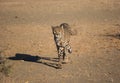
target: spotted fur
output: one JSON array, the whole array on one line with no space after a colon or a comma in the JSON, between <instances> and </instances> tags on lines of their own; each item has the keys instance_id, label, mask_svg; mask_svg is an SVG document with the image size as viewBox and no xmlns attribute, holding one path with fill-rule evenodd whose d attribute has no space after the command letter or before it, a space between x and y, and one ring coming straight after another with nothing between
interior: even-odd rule
<instances>
[{"instance_id":1,"label":"spotted fur","mask_svg":"<svg viewBox=\"0 0 120 83\"><path fill-rule=\"evenodd\" d=\"M59 65L60 67L62 62L60 61L63 60L64 61L67 55L67 54L72 53L72 50L69 41L70 43L70 38L72 34L71 28L67 23L63 23L59 26L56 26L52 27L52 31L54 36L55 43L57 48L59 61Z\"/></svg>"}]
</instances>

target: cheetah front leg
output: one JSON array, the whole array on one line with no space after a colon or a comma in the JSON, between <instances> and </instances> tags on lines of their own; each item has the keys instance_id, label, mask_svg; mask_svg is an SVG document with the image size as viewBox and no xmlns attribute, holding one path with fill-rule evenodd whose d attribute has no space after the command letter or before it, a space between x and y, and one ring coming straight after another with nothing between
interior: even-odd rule
<instances>
[{"instance_id":1,"label":"cheetah front leg","mask_svg":"<svg viewBox=\"0 0 120 83\"><path fill-rule=\"evenodd\" d=\"M60 70L62 67L62 61L64 54L63 47L59 47L58 50L58 64L57 65Z\"/></svg>"}]
</instances>

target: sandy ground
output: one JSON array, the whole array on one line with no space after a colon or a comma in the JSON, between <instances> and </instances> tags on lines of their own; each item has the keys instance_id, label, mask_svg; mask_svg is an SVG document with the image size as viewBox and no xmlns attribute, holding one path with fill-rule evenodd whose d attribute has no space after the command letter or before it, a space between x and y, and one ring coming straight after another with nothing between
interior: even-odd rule
<instances>
[{"instance_id":1,"label":"sandy ground","mask_svg":"<svg viewBox=\"0 0 120 83\"><path fill-rule=\"evenodd\" d=\"M10 77L1 78L0 83L119 83L120 81L120 23L120 0L0 0L0 48L1 54L8 58L11 57L13 58L8 59L9 63L12 64L12 72ZM65 22L70 24L72 28L77 30L77 35L71 37L71 45L74 52L69 56L71 62L67 64L64 64L62 69L56 69L56 63L57 54L55 45L51 29L51 25L58 25Z\"/></svg>"}]
</instances>

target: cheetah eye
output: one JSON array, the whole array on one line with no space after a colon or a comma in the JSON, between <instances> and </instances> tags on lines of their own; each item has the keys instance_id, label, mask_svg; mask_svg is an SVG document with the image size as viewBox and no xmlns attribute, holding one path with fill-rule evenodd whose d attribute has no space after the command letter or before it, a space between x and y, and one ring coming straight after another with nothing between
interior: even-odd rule
<instances>
[{"instance_id":1,"label":"cheetah eye","mask_svg":"<svg viewBox=\"0 0 120 83\"><path fill-rule=\"evenodd\" d=\"M54 32L55 35L60 35L56 32Z\"/></svg>"},{"instance_id":2,"label":"cheetah eye","mask_svg":"<svg viewBox=\"0 0 120 83\"><path fill-rule=\"evenodd\" d=\"M54 34L58 34L55 30L54 33Z\"/></svg>"},{"instance_id":3,"label":"cheetah eye","mask_svg":"<svg viewBox=\"0 0 120 83\"><path fill-rule=\"evenodd\" d=\"M56 34L56 38L57 37L60 35Z\"/></svg>"}]
</instances>

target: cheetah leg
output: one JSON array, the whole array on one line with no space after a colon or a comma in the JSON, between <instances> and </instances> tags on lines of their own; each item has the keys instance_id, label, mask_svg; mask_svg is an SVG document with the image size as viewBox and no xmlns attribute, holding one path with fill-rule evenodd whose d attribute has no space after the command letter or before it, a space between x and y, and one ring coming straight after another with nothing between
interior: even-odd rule
<instances>
[{"instance_id":1,"label":"cheetah leg","mask_svg":"<svg viewBox=\"0 0 120 83\"><path fill-rule=\"evenodd\" d=\"M63 51L62 47L59 47L58 52L58 65L57 65L60 70L62 67L62 63Z\"/></svg>"}]
</instances>

